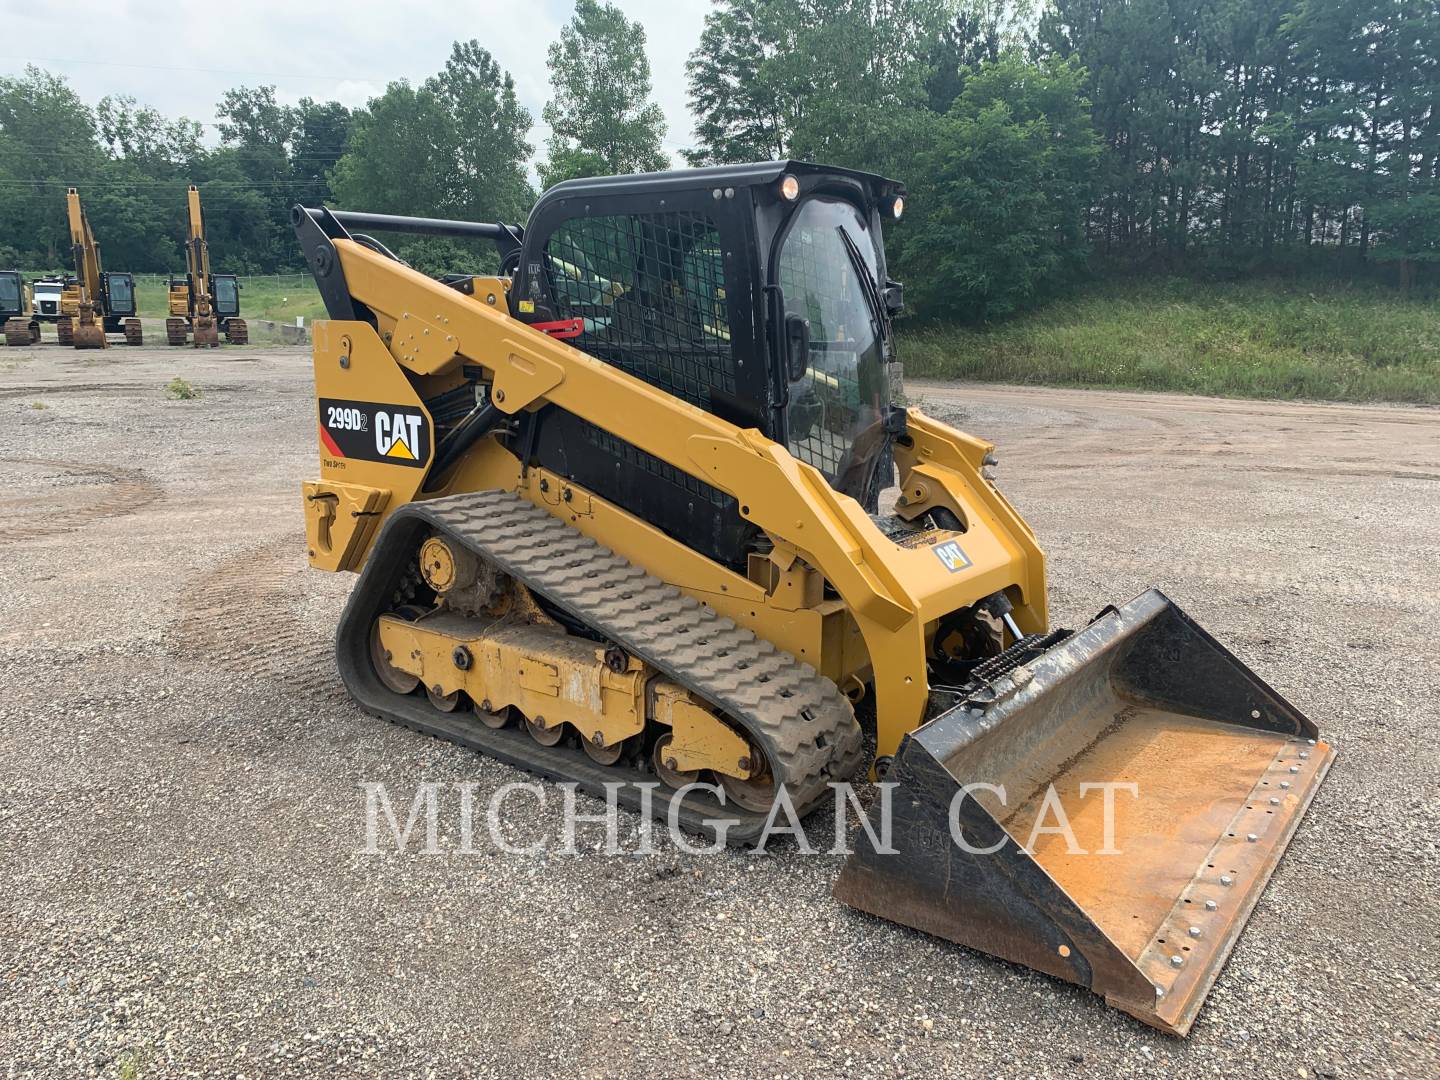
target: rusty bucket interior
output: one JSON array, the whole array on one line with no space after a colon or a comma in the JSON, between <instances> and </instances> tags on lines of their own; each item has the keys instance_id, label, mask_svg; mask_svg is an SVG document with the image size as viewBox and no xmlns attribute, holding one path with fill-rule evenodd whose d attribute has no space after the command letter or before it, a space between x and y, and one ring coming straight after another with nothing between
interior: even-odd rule
<instances>
[{"instance_id":1,"label":"rusty bucket interior","mask_svg":"<svg viewBox=\"0 0 1440 1080\"><path fill-rule=\"evenodd\" d=\"M836 886L836 895L851 906L1082 984L1149 1025L1185 1035L1330 764L1331 754L1312 724L1160 593L1153 589L1046 650L966 688L964 697L905 739L891 775L890 844L885 846L879 807L871 815L879 846L863 832Z\"/></svg>"}]
</instances>

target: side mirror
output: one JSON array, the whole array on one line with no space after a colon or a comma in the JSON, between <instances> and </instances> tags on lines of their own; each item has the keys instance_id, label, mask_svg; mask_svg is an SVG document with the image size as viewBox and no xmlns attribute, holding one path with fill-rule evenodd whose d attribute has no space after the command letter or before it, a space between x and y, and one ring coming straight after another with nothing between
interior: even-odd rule
<instances>
[{"instance_id":1,"label":"side mirror","mask_svg":"<svg viewBox=\"0 0 1440 1080\"><path fill-rule=\"evenodd\" d=\"M809 365L810 325L808 320L796 313L788 313L785 320L785 326L787 373L791 382L799 381L807 372Z\"/></svg>"},{"instance_id":2,"label":"side mirror","mask_svg":"<svg viewBox=\"0 0 1440 1080\"><path fill-rule=\"evenodd\" d=\"M903 293L903 285L893 280L887 280L883 293L883 301L888 315L892 318L900 313L904 308Z\"/></svg>"}]
</instances>

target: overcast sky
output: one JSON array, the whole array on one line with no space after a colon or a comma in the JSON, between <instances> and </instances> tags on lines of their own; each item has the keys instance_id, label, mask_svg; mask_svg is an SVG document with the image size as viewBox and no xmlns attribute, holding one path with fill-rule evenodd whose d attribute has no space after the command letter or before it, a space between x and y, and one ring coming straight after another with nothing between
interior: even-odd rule
<instances>
[{"instance_id":1,"label":"overcast sky","mask_svg":"<svg viewBox=\"0 0 1440 1080\"><path fill-rule=\"evenodd\" d=\"M176 4L173 0L112 0L70 8L44 1L0 0L0 74L18 74L28 61L67 77L74 90L91 106L106 94L128 94L170 116L182 115L211 125L206 131L213 142L215 106L225 90L236 85L273 83L281 100L290 103L306 96L356 107L382 92L387 82L405 77L416 84L442 67L453 40L477 38L515 78L519 98L535 117L530 140L542 156L547 132L539 113L548 96L547 48L573 10L573 0L536 0L530 4L484 0L244 0L233 3ZM613 0L631 18L642 22L647 32L655 96L669 120L665 146L673 155L691 143L691 123L685 104L684 62L698 41L708 0Z\"/></svg>"}]
</instances>

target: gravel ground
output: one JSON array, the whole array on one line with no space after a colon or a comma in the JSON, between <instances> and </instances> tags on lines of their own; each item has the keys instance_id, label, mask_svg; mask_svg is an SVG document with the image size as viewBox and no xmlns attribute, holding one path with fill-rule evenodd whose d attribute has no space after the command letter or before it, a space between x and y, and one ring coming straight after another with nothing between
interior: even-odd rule
<instances>
[{"instance_id":1,"label":"gravel ground","mask_svg":"<svg viewBox=\"0 0 1440 1080\"><path fill-rule=\"evenodd\" d=\"M457 783L474 782L479 799L524 774L358 714L338 686L328 650L350 579L306 570L298 484L316 465L307 358L299 350L123 350L81 355L54 347L0 352L0 766L6 776L0 802L0 1061L11 1076L513 1076L713 1075L1273 1076L1436 1075L1440 1069L1437 851L1440 705L1440 413L1418 409L1280 404L968 386L910 388L932 411L1000 444L1000 479L1048 547L1055 619L1072 623L1156 583L1320 724L1340 756L1187 1041L1161 1036L1069 985L841 908L828 893L840 859L795 854L696 856L507 855L483 841L459 854ZM378 780L406 801L422 780L443 784L441 854L364 854L364 783ZM159 388L179 373L203 390L198 400L170 401ZM562 800L552 796L531 825L558 830Z\"/></svg>"}]
</instances>

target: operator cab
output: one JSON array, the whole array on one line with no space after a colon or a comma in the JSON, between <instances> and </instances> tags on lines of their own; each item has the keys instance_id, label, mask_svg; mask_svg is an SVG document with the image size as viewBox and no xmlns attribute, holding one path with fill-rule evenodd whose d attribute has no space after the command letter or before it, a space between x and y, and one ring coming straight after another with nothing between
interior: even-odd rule
<instances>
[{"instance_id":1,"label":"operator cab","mask_svg":"<svg viewBox=\"0 0 1440 1080\"><path fill-rule=\"evenodd\" d=\"M212 302L214 314L222 320L238 316L240 308L238 293L241 287L236 276L232 274L211 274Z\"/></svg>"},{"instance_id":2,"label":"operator cab","mask_svg":"<svg viewBox=\"0 0 1440 1080\"><path fill-rule=\"evenodd\" d=\"M509 298L513 316L563 334L571 345L741 427L756 427L872 511L890 478L889 437L894 434L888 366L895 359L891 318L899 309L900 286L888 279L881 227L903 207L904 186L875 175L790 161L569 181L545 191L529 216ZM549 408L525 419L532 463L550 468L634 512L712 558L731 564L742 561L753 531L731 498L576 417Z\"/></svg>"},{"instance_id":3,"label":"operator cab","mask_svg":"<svg viewBox=\"0 0 1440 1080\"><path fill-rule=\"evenodd\" d=\"M23 279L18 271L2 271L0 275L0 321L25 314L25 291Z\"/></svg>"},{"instance_id":4,"label":"operator cab","mask_svg":"<svg viewBox=\"0 0 1440 1080\"><path fill-rule=\"evenodd\" d=\"M127 272L104 272L102 276L102 286L105 296L105 308L109 316L113 318L132 317L136 315L136 301L133 275Z\"/></svg>"}]
</instances>

